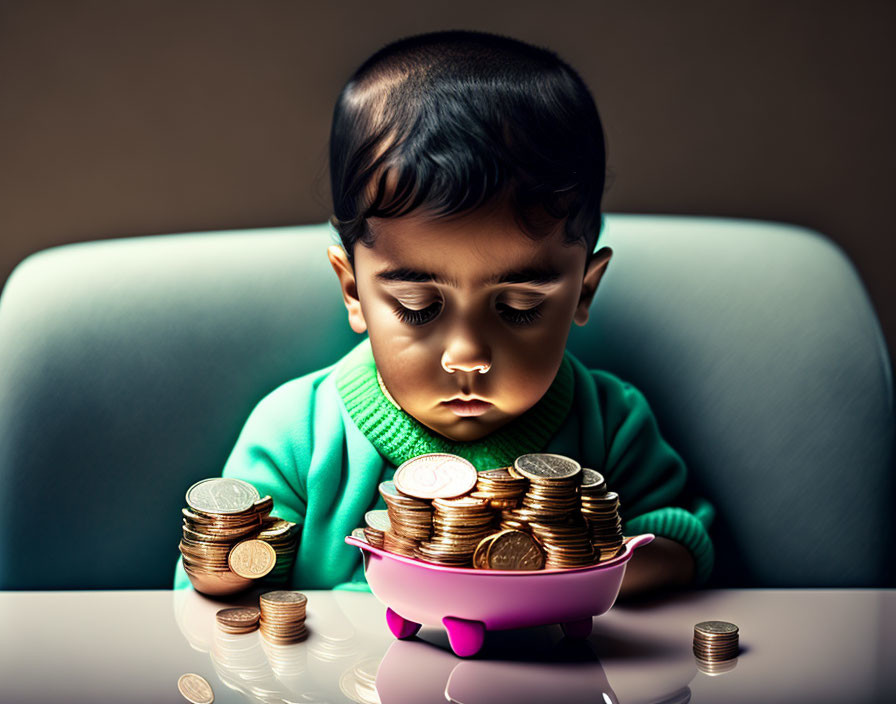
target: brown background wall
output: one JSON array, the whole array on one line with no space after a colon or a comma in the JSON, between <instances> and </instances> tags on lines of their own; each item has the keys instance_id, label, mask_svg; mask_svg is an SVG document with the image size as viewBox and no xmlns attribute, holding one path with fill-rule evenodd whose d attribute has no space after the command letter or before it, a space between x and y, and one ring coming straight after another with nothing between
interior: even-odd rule
<instances>
[{"instance_id":1,"label":"brown background wall","mask_svg":"<svg viewBox=\"0 0 896 704\"><path fill-rule=\"evenodd\" d=\"M708 214L792 222L819 230L841 245L864 279L892 350L896 342L896 283L893 232L896 173L896 4L885 1L718 0L613 2L455 0L437 3L406 0L303 2L296 0L78 0L0 0L0 283L28 253L66 242L132 235L320 222L328 216L327 141L333 101L350 72L375 49L398 37L434 29L473 28L499 32L553 48L578 69L592 88L607 132L612 185L604 201L609 212Z\"/></svg>"}]
</instances>

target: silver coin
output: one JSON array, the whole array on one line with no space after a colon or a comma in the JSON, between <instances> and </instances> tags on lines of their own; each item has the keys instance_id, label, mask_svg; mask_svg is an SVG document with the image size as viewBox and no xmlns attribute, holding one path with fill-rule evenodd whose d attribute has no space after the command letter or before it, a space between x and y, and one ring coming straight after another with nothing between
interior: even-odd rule
<instances>
[{"instance_id":1,"label":"silver coin","mask_svg":"<svg viewBox=\"0 0 896 704\"><path fill-rule=\"evenodd\" d=\"M382 482L379 486L380 493L390 496L400 496L400 495L394 483L395 482L391 480Z\"/></svg>"},{"instance_id":2,"label":"silver coin","mask_svg":"<svg viewBox=\"0 0 896 704\"><path fill-rule=\"evenodd\" d=\"M387 510L373 510L367 512L365 515L365 521L368 526L369 527L383 532L391 530L391 523Z\"/></svg>"},{"instance_id":3,"label":"silver coin","mask_svg":"<svg viewBox=\"0 0 896 704\"><path fill-rule=\"evenodd\" d=\"M707 621L696 624L694 628L696 632L707 635L729 635L738 633L738 627L734 624L728 622L718 621Z\"/></svg>"},{"instance_id":4,"label":"silver coin","mask_svg":"<svg viewBox=\"0 0 896 704\"><path fill-rule=\"evenodd\" d=\"M590 468L583 468L582 471L583 472L582 487L588 489L605 487L605 480L602 474Z\"/></svg>"},{"instance_id":5,"label":"silver coin","mask_svg":"<svg viewBox=\"0 0 896 704\"><path fill-rule=\"evenodd\" d=\"M177 686L179 691L186 700L192 704L213 704L214 700L213 692L207 680L195 673L188 673L181 676L178 680Z\"/></svg>"},{"instance_id":6,"label":"silver coin","mask_svg":"<svg viewBox=\"0 0 896 704\"><path fill-rule=\"evenodd\" d=\"M396 469L393 479L396 488L402 493L418 499L451 498L466 494L476 485L477 473L475 466L464 458L448 453L427 453L410 459L404 462Z\"/></svg>"},{"instance_id":7,"label":"silver coin","mask_svg":"<svg viewBox=\"0 0 896 704\"><path fill-rule=\"evenodd\" d=\"M208 513L237 513L250 509L260 498L259 492L249 483L238 479L218 477L202 480L191 486L186 493L186 502L191 509Z\"/></svg>"},{"instance_id":8,"label":"silver coin","mask_svg":"<svg viewBox=\"0 0 896 704\"><path fill-rule=\"evenodd\" d=\"M581 465L576 461L562 455L543 453L531 453L522 455L515 460L514 467L520 474L528 478L537 480L542 479L571 479L581 472Z\"/></svg>"}]
</instances>

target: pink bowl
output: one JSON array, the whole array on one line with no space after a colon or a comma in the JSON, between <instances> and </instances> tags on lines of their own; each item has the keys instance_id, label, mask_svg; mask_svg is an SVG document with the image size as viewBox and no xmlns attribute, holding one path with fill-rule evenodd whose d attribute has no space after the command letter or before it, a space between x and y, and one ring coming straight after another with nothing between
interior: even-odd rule
<instances>
[{"instance_id":1,"label":"pink bowl","mask_svg":"<svg viewBox=\"0 0 896 704\"><path fill-rule=\"evenodd\" d=\"M460 656L473 655L481 649L486 630L501 630L559 623L568 637L585 638L592 632L592 617L609 611L618 596L626 566L635 549L652 542L654 534L643 534L626 539L624 552L611 560L590 567L533 571L506 571L448 567L415 560L374 547L364 541L351 536L344 539L362 550L366 577L373 593L387 608L387 623L392 633L401 640L415 635L422 624L445 627L453 651Z\"/></svg>"}]
</instances>

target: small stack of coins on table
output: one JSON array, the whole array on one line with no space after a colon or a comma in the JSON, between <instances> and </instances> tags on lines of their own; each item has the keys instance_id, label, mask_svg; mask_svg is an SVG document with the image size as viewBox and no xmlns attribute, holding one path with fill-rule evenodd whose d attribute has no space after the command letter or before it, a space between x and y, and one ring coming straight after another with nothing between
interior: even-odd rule
<instances>
[{"instance_id":1,"label":"small stack of coins on table","mask_svg":"<svg viewBox=\"0 0 896 704\"><path fill-rule=\"evenodd\" d=\"M736 658L739 653L739 630L737 626L731 623L722 621L706 621L695 624L694 631L693 651L699 662L710 667L717 664L723 664Z\"/></svg>"},{"instance_id":2,"label":"small stack of coins on table","mask_svg":"<svg viewBox=\"0 0 896 704\"><path fill-rule=\"evenodd\" d=\"M259 598L260 612L259 624L262 635L270 642L280 645L287 645L304 640L307 634L305 624L307 597L300 592L284 590L263 593Z\"/></svg>"},{"instance_id":3,"label":"small stack of coins on table","mask_svg":"<svg viewBox=\"0 0 896 704\"><path fill-rule=\"evenodd\" d=\"M219 627L223 632L231 634L240 634L249 633L257 630L260 616L260 609L256 607L233 607L219 610L216 614L216 621Z\"/></svg>"},{"instance_id":4,"label":"small stack of coins on table","mask_svg":"<svg viewBox=\"0 0 896 704\"><path fill-rule=\"evenodd\" d=\"M607 491L603 476L571 459L556 454L536 453L519 456L513 466L478 473L466 459L445 453L431 453L410 459L397 468L393 479L379 486L389 511L369 511L365 517L364 536L371 545L436 564L489 569L562 569L586 566L614 557L623 549L618 495ZM429 508L431 534L425 536L426 523L413 515L424 515Z\"/></svg>"},{"instance_id":5,"label":"small stack of coins on table","mask_svg":"<svg viewBox=\"0 0 896 704\"><path fill-rule=\"evenodd\" d=\"M186 493L187 507L183 509L183 534L179 547L183 560L184 569L196 590L206 594L217 595L231 594L250 586L254 581L270 574L278 580L288 578L298 539L296 524L269 517L274 503L270 496L261 497L252 484L236 479L219 477L196 482Z\"/></svg>"}]
</instances>

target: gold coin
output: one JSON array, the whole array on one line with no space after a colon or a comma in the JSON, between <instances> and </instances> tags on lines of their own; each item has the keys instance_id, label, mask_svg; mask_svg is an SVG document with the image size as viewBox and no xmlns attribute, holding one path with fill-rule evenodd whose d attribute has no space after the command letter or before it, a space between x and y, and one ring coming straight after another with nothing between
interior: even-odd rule
<instances>
[{"instance_id":1,"label":"gold coin","mask_svg":"<svg viewBox=\"0 0 896 704\"><path fill-rule=\"evenodd\" d=\"M281 605L297 605L304 606L307 602L307 597L300 592L289 590L277 590L265 593L260 596L260 601L274 606Z\"/></svg>"},{"instance_id":2,"label":"gold coin","mask_svg":"<svg viewBox=\"0 0 896 704\"><path fill-rule=\"evenodd\" d=\"M507 530L496 534L493 541L487 546L486 563L490 569L505 570L539 570L543 568L545 560L543 552L533 537L527 533L515 530Z\"/></svg>"},{"instance_id":3,"label":"gold coin","mask_svg":"<svg viewBox=\"0 0 896 704\"><path fill-rule=\"evenodd\" d=\"M256 539L242 541L234 546L228 557L228 563L233 572L242 577L253 579L264 577L273 569L276 563L276 553L272 546L264 541Z\"/></svg>"},{"instance_id":4,"label":"gold coin","mask_svg":"<svg viewBox=\"0 0 896 704\"><path fill-rule=\"evenodd\" d=\"M260 615L260 609L256 607L234 607L219 610L216 614L216 621L220 624L235 627L246 627L255 626L258 622Z\"/></svg>"},{"instance_id":5,"label":"gold coin","mask_svg":"<svg viewBox=\"0 0 896 704\"><path fill-rule=\"evenodd\" d=\"M186 700L192 704L213 704L214 698L212 689L208 682L201 676L193 673L188 673L181 676L178 680L177 686L179 691Z\"/></svg>"}]
</instances>

